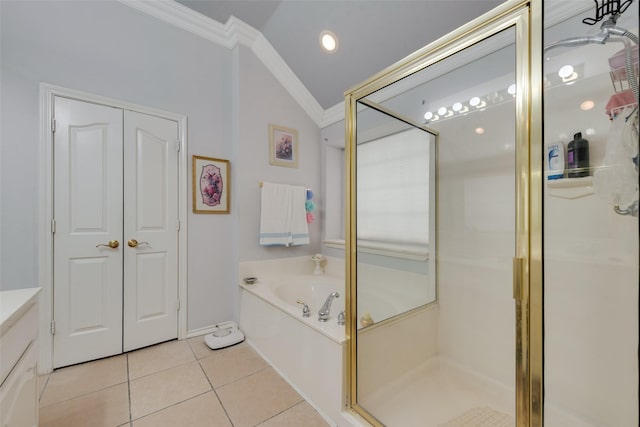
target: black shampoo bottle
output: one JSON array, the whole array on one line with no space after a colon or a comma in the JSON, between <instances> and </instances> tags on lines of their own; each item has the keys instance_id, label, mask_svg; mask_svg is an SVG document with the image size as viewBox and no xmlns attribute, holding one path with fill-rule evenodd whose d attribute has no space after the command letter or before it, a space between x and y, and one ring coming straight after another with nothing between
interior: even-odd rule
<instances>
[{"instance_id":1,"label":"black shampoo bottle","mask_svg":"<svg viewBox=\"0 0 640 427\"><path fill-rule=\"evenodd\" d=\"M567 161L568 177L572 178L581 177L589 176L589 144L587 140L582 138L581 132L579 132L574 135L574 139L568 144L567 153Z\"/></svg>"}]
</instances>

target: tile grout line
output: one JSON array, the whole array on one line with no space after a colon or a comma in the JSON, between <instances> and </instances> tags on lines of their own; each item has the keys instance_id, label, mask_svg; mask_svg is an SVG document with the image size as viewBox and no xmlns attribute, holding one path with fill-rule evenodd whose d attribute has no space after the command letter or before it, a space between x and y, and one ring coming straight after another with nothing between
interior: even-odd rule
<instances>
[{"instance_id":1,"label":"tile grout line","mask_svg":"<svg viewBox=\"0 0 640 427\"><path fill-rule=\"evenodd\" d=\"M129 362L128 358L129 354L128 353L126 354L127 378L128 399L129 407L129 425L132 426L132 417L131 392L131 388L130 384L131 382L129 372Z\"/></svg>"},{"instance_id":2,"label":"tile grout line","mask_svg":"<svg viewBox=\"0 0 640 427\"><path fill-rule=\"evenodd\" d=\"M255 427L259 427L259 426L276 417L284 413L305 402L307 401L301 396L301 400L288 407L266 419L261 421L260 423L255 426Z\"/></svg>"},{"instance_id":3,"label":"tile grout line","mask_svg":"<svg viewBox=\"0 0 640 427\"><path fill-rule=\"evenodd\" d=\"M160 412L166 409L179 405L188 401L196 398L213 391L220 404L226 415L232 427L234 426L228 415L213 386L202 366L200 363L200 359L198 359L193 348L188 344L188 340L185 340L185 342L194 357L194 360L165 369L140 377L133 379L133 381L137 381L139 379L175 368L181 366L193 363L194 361L197 362L203 374L207 381L210 385L211 389L204 392L200 393L178 402L176 402L168 406L154 411L137 418L135 420L139 420L149 416ZM131 413L131 422L134 421ZM203 360L207 358L203 358Z\"/></svg>"},{"instance_id":4,"label":"tile grout line","mask_svg":"<svg viewBox=\"0 0 640 427\"><path fill-rule=\"evenodd\" d=\"M260 373L267 369L272 368L273 370L273 367L267 363L268 364L264 367L256 371L239 378L236 379L227 383L221 385L217 388L223 388L236 383L240 381ZM215 386L214 389L215 391Z\"/></svg>"},{"instance_id":5,"label":"tile grout line","mask_svg":"<svg viewBox=\"0 0 640 427\"><path fill-rule=\"evenodd\" d=\"M187 365L194 362L195 361L197 361L197 359L186 362L180 363L176 365L156 371L146 374L142 376L130 379L128 380L131 381L135 381L163 372L176 368Z\"/></svg>"},{"instance_id":6,"label":"tile grout line","mask_svg":"<svg viewBox=\"0 0 640 427\"><path fill-rule=\"evenodd\" d=\"M162 408L156 410L144 415L138 417L134 419L132 413L130 404L130 418L131 422L139 420L148 416L159 412L169 408L183 403L207 393L212 390L208 390L201 393L192 396L180 401L174 403ZM133 379L135 381L159 373L167 371L171 369L183 366L194 363L194 361L189 361L191 362L181 364L176 366L158 371L152 374L145 375L145 376ZM211 385L204 371L203 374L209 383ZM129 393L129 397L131 400L131 393ZM198 363L201 369L203 368ZM199 362L196 359L195 362ZM130 385L131 380L129 380Z\"/></svg>"},{"instance_id":7,"label":"tile grout line","mask_svg":"<svg viewBox=\"0 0 640 427\"><path fill-rule=\"evenodd\" d=\"M204 370L203 366L201 365L200 360L197 360L201 370L209 383L214 394L225 414L229 422L232 427L234 426L234 424L228 412L216 390L211 381Z\"/></svg>"},{"instance_id":8,"label":"tile grout line","mask_svg":"<svg viewBox=\"0 0 640 427\"><path fill-rule=\"evenodd\" d=\"M189 339L186 339L184 340L190 350L192 354L196 360L199 360L194 349L193 349L189 343Z\"/></svg>"},{"instance_id":9,"label":"tile grout line","mask_svg":"<svg viewBox=\"0 0 640 427\"><path fill-rule=\"evenodd\" d=\"M66 369L74 367L93 363L110 359L114 359L123 356L127 357L126 353L118 354L102 358L60 368L56 372L55 368L49 375L44 388L38 399L39 408L43 408L81 398L85 397L94 393L102 391L128 382L128 373L126 378L124 381L106 385L90 391L58 401L53 402L42 406L40 404L42 398L47 388L52 376L56 373L60 374L60 372Z\"/></svg>"},{"instance_id":10,"label":"tile grout line","mask_svg":"<svg viewBox=\"0 0 640 427\"><path fill-rule=\"evenodd\" d=\"M128 380L124 380L126 381L116 383L97 389L75 396L48 404L43 406L39 406L40 409L59 404L73 400L83 398L92 394L103 391L108 389L128 382Z\"/></svg>"},{"instance_id":11,"label":"tile grout line","mask_svg":"<svg viewBox=\"0 0 640 427\"><path fill-rule=\"evenodd\" d=\"M53 376L53 372L49 373L51 374L48 374L44 385L40 391L39 389L38 403L41 401L42 397L43 396L48 385L48 383L51 377L52 374Z\"/></svg>"},{"instance_id":12,"label":"tile grout line","mask_svg":"<svg viewBox=\"0 0 640 427\"><path fill-rule=\"evenodd\" d=\"M188 344L188 340L179 340L171 341L160 343L155 345L160 345L170 343L179 343L183 342L189 349L194 359L186 362L180 363L176 365L153 372L134 378L133 379L129 378L130 381L134 381L162 372L181 366L186 365L195 361L198 361L198 359L190 345ZM138 351L152 348L154 345L140 349L132 350L124 354L128 355Z\"/></svg>"},{"instance_id":13,"label":"tile grout line","mask_svg":"<svg viewBox=\"0 0 640 427\"><path fill-rule=\"evenodd\" d=\"M134 419L132 418L131 422L136 421L138 421L149 416L156 414L165 410L172 407L179 405L188 401L204 395L212 391L213 390L210 390L203 392L190 397L181 401L173 403L168 406L155 410L154 411Z\"/></svg>"},{"instance_id":14,"label":"tile grout line","mask_svg":"<svg viewBox=\"0 0 640 427\"><path fill-rule=\"evenodd\" d=\"M199 364L211 386L213 391L232 426L234 426L233 422L227 410L219 396L216 388L211 381L204 371L204 369L201 363L202 360L209 359L206 357L201 359L197 359ZM270 368L273 369L273 367L268 363L266 363L266 366L256 371L227 383L223 384L218 387L220 389L236 383L242 380L246 379L250 377L258 374ZM256 427L281 414L306 401L301 395L300 400L296 402L292 405L288 407L268 418L259 422L255 427ZM257 356L264 360L261 355Z\"/></svg>"}]
</instances>

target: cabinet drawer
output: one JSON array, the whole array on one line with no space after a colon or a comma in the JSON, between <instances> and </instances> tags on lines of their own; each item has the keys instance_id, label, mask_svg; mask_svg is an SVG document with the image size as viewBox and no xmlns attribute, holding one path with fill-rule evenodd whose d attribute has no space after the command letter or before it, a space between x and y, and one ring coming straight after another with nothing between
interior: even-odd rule
<instances>
[{"instance_id":1,"label":"cabinet drawer","mask_svg":"<svg viewBox=\"0 0 640 427\"><path fill-rule=\"evenodd\" d=\"M0 337L1 342L0 349L0 384L4 383L5 380L26 349L32 341L36 339L38 328L38 307L37 303L33 302L28 310L8 328L4 334Z\"/></svg>"},{"instance_id":2,"label":"cabinet drawer","mask_svg":"<svg viewBox=\"0 0 640 427\"><path fill-rule=\"evenodd\" d=\"M38 412L37 397L38 389L37 366L37 341L33 341L4 383L0 388L0 418L2 427L37 427L38 421Z\"/></svg>"}]
</instances>

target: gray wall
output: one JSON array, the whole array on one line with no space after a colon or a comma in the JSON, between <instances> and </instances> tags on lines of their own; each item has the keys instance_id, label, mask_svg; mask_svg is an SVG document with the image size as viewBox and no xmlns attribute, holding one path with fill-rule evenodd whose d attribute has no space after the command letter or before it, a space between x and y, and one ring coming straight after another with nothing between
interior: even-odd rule
<instances>
[{"instance_id":1,"label":"gray wall","mask_svg":"<svg viewBox=\"0 0 640 427\"><path fill-rule=\"evenodd\" d=\"M0 83L1 95L0 194L0 290L39 286L38 246L39 242L39 84L43 82L182 114L188 115L188 154L230 159L232 175L231 215L188 215L188 329L192 330L237 317L237 260L300 255L317 251L319 231L312 229L313 245L293 250L268 250L258 246L259 193L257 185L258 180L298 183L313 187L319 182L319 165L314 164L320 131L247 48L233 52L114 1L70 2L1 0L0 5L1 32ZM267 122L272 122L299 129L301 144L300 168L296 170L268 166Z\"/></svg>"},{"instance_id":2,"label":"gray wall","mask_svg":"<svg viewBox=\"0 0 640 427\"><path fill-rule=\"evenodd\" d=\"M246 47L238 47L234 57L238 71L235 77L238 82L238 136L237 153L238 173L236 177L236 188L240 194L237 204L239 226L238 235L238 244L242 250L239 254L239 261L244 261L297 256L318 252L320 248L320 219L318 214L321 203L320 178L320 129L306 114L266 68L260 60ZM260 193L259 181L265 181L298 185L312 189L314 193L313 201L319 206L314 212L315 220L309 227L311 244L307 246L283 247L262 247L257 244L259 233ZM300 154L298 168L274 166L269 164L268 139L269 123L296 129L298 133L298 140Z\"/></svg>"}]
</instances>

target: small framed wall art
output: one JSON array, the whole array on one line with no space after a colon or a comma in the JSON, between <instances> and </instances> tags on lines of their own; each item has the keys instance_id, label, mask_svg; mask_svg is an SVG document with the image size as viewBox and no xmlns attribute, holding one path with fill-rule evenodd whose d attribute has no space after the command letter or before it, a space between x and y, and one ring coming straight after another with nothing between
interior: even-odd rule
<instances>
[{"instance_id":1,"label":"small framed wall art","mask_svg":"<svg viewBox=\"0 0 640 427\"><path fill-rule=\"evenodd\" d=\"M192 179L193 191L193 212L197 214L228 214L230 210L230 166L228 160L218 159L193 155L192 167L193 175Z\"/></svg>"},{"instance_id":2,"label":"small framed wall art","mask_svg":"<svg viewBox=\"0 0 640 427\"><path fill-rule=\"evenodd\" d=\"M269 124L269 161L271 165L282 166L294 168L298 168L298 134L297 130L284 127L272 124Z\"/></svg>"}]
</instances>

